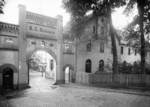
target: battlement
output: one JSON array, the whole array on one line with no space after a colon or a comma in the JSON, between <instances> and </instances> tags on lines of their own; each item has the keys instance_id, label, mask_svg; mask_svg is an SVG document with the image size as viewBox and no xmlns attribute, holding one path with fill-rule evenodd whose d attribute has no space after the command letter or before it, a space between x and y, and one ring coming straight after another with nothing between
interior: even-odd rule
<instances>
[{"instance_id":1,"label":"battlement","mask_svg":"<svg viewBox=\"0 0 150 107\"><path fill-rule=\"evenodd\" d=\"M8 36L18 36L19 28L19 26L14 24L4 23L6 22L0 22L0 35L5 36L5 35Z\"/></svg>"}]
</instances>

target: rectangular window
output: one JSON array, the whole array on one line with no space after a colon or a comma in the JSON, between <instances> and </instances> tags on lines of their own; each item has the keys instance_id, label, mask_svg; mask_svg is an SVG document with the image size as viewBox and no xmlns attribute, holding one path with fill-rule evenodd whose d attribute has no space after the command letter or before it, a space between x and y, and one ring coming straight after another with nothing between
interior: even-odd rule
<instances>
[{"instance_id":1,"label":"rectangular window","mask_svg":"<svg viewBox=\"0 0 150 107\"><path fill-rule=\"evenodd\" d=\"M131 51L129 47L128 50L128 55L132 54L131 53L130 51Z\"/></svg>"},{"instance_id":2,"label":"rectangular window","mask_svg":"<svg viewBox=\"0 0 150 107\"><path fill-rule=\"evenodd\" d=\"M91 51L91 41L89 40L87 44L87 48L86 46L87 50L87 51Z\"/></svg>"},{"instance_id":3,"label":"rectangular window","mask_svg":"<svg viewBox=\"0 0 150 107\"><path fill-rule=\"evenodd\" d=\"M54 44L50 43L50 47L53 47L53 45Z\"/></svg>"},{"instance_id":4,"label":"rectangular window","mask_svg":"<svg viewBox=\"0 0 150 107\"><path fill-rule=\"evenodd\" d=\"M65 52L68 53L72 53L72 45L70 44L65 44Z\"/></svg>"},{"instance_id":5,"label":"rectangular window","mask_svg":"<svg viewBox=\"0 0 150 107\"><path fill-rule=\"evenodd\" d=\"M50 61L50 67L52 71L54 68L54 60L52 58Z\"/></svg>"},{"instance_id":6,"label":"rectangular window","mask_svg":"<svg viewBox=\"0 0 150 107\"><path fill-rule=\"evenodd\" d=\"M93 31L94 35L96 32L96 28L97 27L93 26Z\"/></svg>"},{"instance_id":7,"label":"rectangular window","mask_svg":"<svg viewBox=\"0 0 150 107\"><path fill-rule=\"evenodd\" d=\"M36 45L36 42L32 41L31 44L32 45Z\"/></svg>"},{"instance_id":8,"label":"rectangular window","mask_svg":"<svg viewBox=\"0 0 150 107\"><path fill-rule=\"evenodd\" d=\"M121 45L121 54L123 54L123 47Z\"/></svg>"},{"instance_id":9,"label":"rectangular window","mask_svg":"<svg viewBox=\"0 0 150 107\"><path fill-rule=\"evenodd\" d=\"M104 53L104 42L101 42L100 45L100 53Z\"/></svg>"}]
</instances>

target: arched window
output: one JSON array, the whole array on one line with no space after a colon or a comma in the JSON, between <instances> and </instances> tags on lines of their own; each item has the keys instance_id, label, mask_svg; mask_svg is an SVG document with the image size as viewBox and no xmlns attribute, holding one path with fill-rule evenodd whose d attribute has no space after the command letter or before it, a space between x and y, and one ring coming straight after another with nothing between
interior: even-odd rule
<instances>
[{"instance_id":1,"label":"arched window","mask_svg":"<svg viewBox=\"0 0 150 107\"><path fill-rule=\"evenodd\" d=\"M99 69L100 71L104 71L104 60L100 60L99 63Z\"/></svg>"},{"instance_id":2,"label":"arched window","mask_svg":"<svg viewBox=\"0 0 150 107\"><path fill-rule=\"evenodd\" d=\"M87 73L91 73L91 60L89 59L87 61L86 59L85 69L86 74Z\"/></svg>"},{"instance_id":3,"label":"arched window","mask_svg":"<svg viewBox=\"0 0 150 107\"><path fill-rule=\"evenodd\" d=\"M42 47L45 47L45 41L41 41L40 44Z\"/></svg>"}]
</instances>

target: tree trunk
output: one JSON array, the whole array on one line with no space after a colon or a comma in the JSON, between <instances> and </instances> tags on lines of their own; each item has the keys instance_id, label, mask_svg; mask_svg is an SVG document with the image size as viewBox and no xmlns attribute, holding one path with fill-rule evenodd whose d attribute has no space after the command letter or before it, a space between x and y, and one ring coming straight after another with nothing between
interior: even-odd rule
<instances>
[{"instance_id":1,"label":"tree trunk","mask_svg":"<svg viewBox=\"0 0 150 107\"><path fill-rule=\"evenodd\" d=\"M145 0L137 0L138 8L140 19L140 26L141 40L141 71L144 75L145 73L145 44L144 31L144 24L143 26L144 18L144 8Z\"/></svg>"},{"instance_id":2,"label":"tree trunk","mask_svg":"<svg viewBox=\"0 0 150 107\"><path fill-rule=\"evenodd\" d=\"M113 66L112 71L113 69L113 74L118 73L118 61L117 50L115 38L116 35L114 27L112 23L112 19L110 6L109 9L108 16L110 27L110 32L112 44L112 48L113 58Z\"/></svg>"},{"instance_id":3,"label":"tree trunk","mask_svg":"<svg viewBox=\"0 0 150 107\"><path fill-rule=\"evenodd\" d=\"M113 69L112 69L114 74L117 73L118 73L118 61L117 50L115 38L115 34L114 30L115 30L111 24L110 22L110 32L112 44L113 60Z\"/></svg>"}]
</instances>

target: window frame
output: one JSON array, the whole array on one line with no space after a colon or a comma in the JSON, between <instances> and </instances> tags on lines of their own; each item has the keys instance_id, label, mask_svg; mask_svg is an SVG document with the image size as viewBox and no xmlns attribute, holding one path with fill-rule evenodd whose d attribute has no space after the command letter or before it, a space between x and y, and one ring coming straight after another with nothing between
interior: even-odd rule
<instances>
[{"instance_id":1,"label":"window frame","mask_svg":"<svg viewBox=\"0 0 150 107\"><path fill-rule=\"evenodd\" d=\"M88 58L85 62L85 72L87 73L91 73L92 69L92 61L89 59Z\"/></svg>"}]
</instances>

